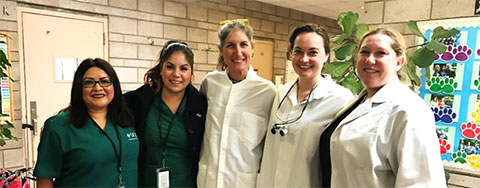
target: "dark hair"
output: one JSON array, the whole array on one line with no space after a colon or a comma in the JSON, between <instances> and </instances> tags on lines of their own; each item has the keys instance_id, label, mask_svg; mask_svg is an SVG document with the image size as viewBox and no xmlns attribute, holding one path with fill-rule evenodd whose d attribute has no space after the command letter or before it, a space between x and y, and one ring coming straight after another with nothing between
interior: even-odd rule
<instances>
[{"instance_id":1,"label":"dark hair","mask_svg":"<svg viewBox=\"0 0 480 188\"><path fill-rule=\"evenodd\" d=\"M231 33L234 31L239 30L243 31L246 35L250 43L253 44L253 30L249 24L248 25L248 20L242 19L238 19L236 20L229 20L221 22L223 24L219 30L218 33L219 44L219 48L223 48L226 39L229 35ZM222 70L226 70L227 66L225 62L224 63L223 55L219 54L217 69Z\"/></svg>"},{"instance_id":2,"label":"dark hair","mask_svg":"<svg viewBox=\"0 0 480 188\"><path fill-rule=\"evenodd\" d=\"M188 61L188 62L191 67L192 74L193 76L193 73L194 55L192 51L185 42L177 41L171 40L173 41L170 41L166 42L163 48L160 53L160 56L156 65L148 70L144 76L144 80L145 84L149 84L151 83L153 88L156 93L160 92L161 89L163 84L161 76L162 69L165 62L166 61L171 57L174 52L182 52L185 56L185 57Z\"/></svg>"},{"instance_id":3,"label":"dark hair","mask_svg":"<svg viewBox=\"0 0 480 188\"><path fill-rule=\"evenodd\" d=\"M330 54L329 39L327 32L322 26L320 26L316 24L310 23L298 27L294 30L290 36L289 40L289 44L287 54L287 59L290 59L290 56L293 49L295 40L297 36L303 33L306 33L313 32L321 36L323 40L324 48L326 54Z\"/></svg>"},{"instance_id":4,"label":"dark hair","mask_svg":"<svg viewBox=\"0 0 480 188\"><path fill-rule=\"evenodd\" d=\"M89 117L88 110L86 105L83 99L83 87L82 83L84 74L92 67L97 67L103 70L109 76L113 83L114 91L114 96L108 107L107 117L114 125L118 125L123 128L133 126L133 117L130 112L124 100L119 80L113 68L109 63L102 59L98 58L94 59L88 58L81 62L75 73L71 91L71 101L69 106L61 111L65 111L69 110L71 114L70 121L73 124L78 127L82 127L86 124Z\"/></svg>"}]
</instances>

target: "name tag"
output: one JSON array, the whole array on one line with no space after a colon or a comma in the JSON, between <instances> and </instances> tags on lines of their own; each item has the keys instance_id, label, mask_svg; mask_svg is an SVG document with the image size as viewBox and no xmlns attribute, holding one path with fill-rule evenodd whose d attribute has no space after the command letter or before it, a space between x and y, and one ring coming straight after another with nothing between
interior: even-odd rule
<instances>
[{"instance_id":1,"label":"name tag","mask_svg":"<svg viewBox=\"0 0 480 188\"><path fill-rule=\"evenodd\" d=\"M166 188L170 187L169 182L169 172L168 168L164 167L166 168L159 168L156 170L157 174L157 187L160 188Z\"/></svg>"}]
</instances>

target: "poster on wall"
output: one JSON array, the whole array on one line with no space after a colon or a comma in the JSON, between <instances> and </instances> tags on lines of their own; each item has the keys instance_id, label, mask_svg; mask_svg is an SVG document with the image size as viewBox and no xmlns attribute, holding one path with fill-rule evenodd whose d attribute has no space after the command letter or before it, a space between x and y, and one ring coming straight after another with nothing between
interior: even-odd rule
<instances>
[{"instance_id":1,"label":"poster on wall","mask_svg":"<svg viewBox=\"0 0 480 188\"><path fill-rule=\"evenodd\" d=\"M0 116L0 123L2 123L8 120L9 121L13 123L14 118L13 115L13 102L11 97L12 95L11 86L12 84L10 79L8 78L3 78L1 79L0 80L0 109L2 114L6 115L8 116ZM0 33L0 50L1 50L7 55L7 59L9 59L9 45L8 36ZM6 75L10 76L10 69L3 71Z\"/></svg>"},{"instance_id":2,"label":"poster on wall","mask_svg":"<svg viewBox=\"0 0 480 188\"><path fill-rule=\"evenodd\" d=\"M446 28L454 28L459 29L460 33L449 38L440 39L439 41L447 46L447 50L442 54L435 54L435 60L431 66L422 70L424 76L426 69L430 69L430 78L425 79L422 75L422 85L420 89L420 95L430 106L436 122L438 140L440 144L440 152L445 167L480 174L480 18L465 18L463 19L454 19L419 22L418 24L420 29L429 39L432 34L433 29L439 26Z\"/></svg>"}]
</instances>

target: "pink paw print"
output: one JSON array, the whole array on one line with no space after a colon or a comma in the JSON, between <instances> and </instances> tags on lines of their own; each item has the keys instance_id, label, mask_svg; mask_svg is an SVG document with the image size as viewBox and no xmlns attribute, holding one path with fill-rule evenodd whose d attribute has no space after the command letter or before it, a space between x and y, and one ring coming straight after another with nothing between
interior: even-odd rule
<instances>
[{"instance_id":1,"label":"pink paw print","mask_svg":"<svg viewBox=\"0 0 480 188\"><path fill-rule=\"evenodd\" d=\"M440 147L441 154L446 154L449 149L450 151L450 146L451 148L450 144L447 143L447 140L443 139L439 139Z\"/></svg>"},{"instance_id":2,"label":"pink paw print","mask_svg":"<svg viewBox=\"0 0 480 188\"><path fill-rule=\"evenodd\" d=\"M467 123L465 125L465 123L461 125L462 135L467 138L474 139L476 137L479 141L480 139L480 128L474 123L469 122Z\"/></svg>"},{"instance_id":3,"label":"pink paw print","mask_svg":"<svg viewBox=\"0 0 480 188\"><path fill-rule=\"evenodd\" d=\"M439 59L443 61L449 61L454 59L458 61L464 61L468 60L469 56L472 54L472 50L466 45L460 45L457 47L452 46L454 45L448 45L447 48L446 52L445 52L442 54L435 54L434 59L434 60L438 60ZM479 53L478 50L477 53Z\"/></svg>"}]
</instances>

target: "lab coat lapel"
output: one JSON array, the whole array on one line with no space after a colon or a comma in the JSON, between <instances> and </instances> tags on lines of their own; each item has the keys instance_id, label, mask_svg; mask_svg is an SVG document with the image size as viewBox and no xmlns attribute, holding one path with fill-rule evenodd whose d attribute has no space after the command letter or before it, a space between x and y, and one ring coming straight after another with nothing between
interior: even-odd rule
<instances>
[{"instance_id":1,"label":"lab coat lapel","mask_svg":"<svg viewBox=\"0 0 480 188\"><path fill-rule=\"evenodd\" d=\"M366 101L355 108L349 115L347 115L343 121L341 121L342 124L347 123L353 120L366 114L370 111L371 107L371 103ZM366 90L365 90L361 92L357 98L353 100L344 108L337 114L337 118L347 110L353 106L353 104L359 100L362 100L364 95L366 95Z\"/></svg>"}]
</instances>

